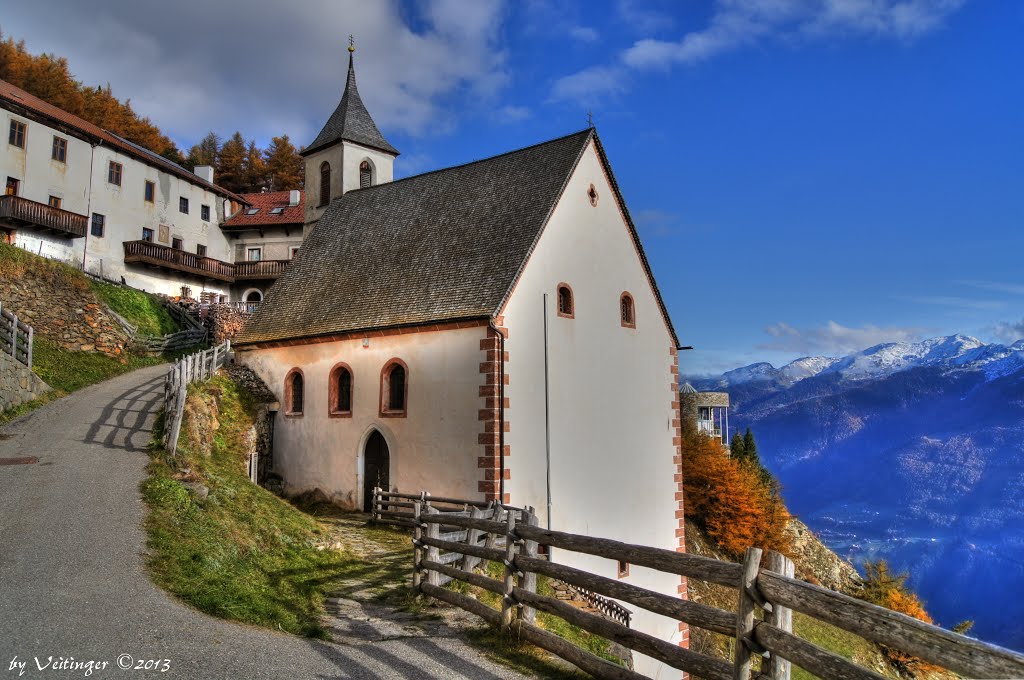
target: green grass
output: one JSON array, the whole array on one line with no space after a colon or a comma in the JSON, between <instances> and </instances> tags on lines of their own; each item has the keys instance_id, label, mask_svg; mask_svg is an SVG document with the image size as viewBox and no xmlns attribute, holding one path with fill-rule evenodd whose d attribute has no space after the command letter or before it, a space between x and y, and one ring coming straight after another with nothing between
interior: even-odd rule
<instances>
[{"instance_id":1,"label":"green grass","mask_svg":"<svg viewBox=\"0 0 1024 680\"><path fill-rule=\"evenodd\" d=\"M320 623L326 587L341 574L356 568L353 557L340 551L316 549L328 536L313 518L250 482L245 472L243 439L253 420L254 403L226 377L217 377L206 385L191 388L177 458L168 462L165 452L155 449L149 477L141 489L150 511L147 521L150 572L157 583L198 609L211 615L312 637L324 638L328 635ZM187 422L193 413L208 407L215 398L217 403L217 426L209 456L197 453L202 446ZM185 486L186 480L200 483L209 488L209 496L202 500Z\"/></svg>"},{"instance_id":2,"label":"green grass","mask_svg":"<svg viewBox=\"0 0 1024 680\"><path fill-rule=\"evenodd\" d=\"M84 291L88 289L88 280L78 269L66 263L41 257L24 249L12 245L0 243L0 279L22 279L29 276L44 280L56 284Z\"/></svg>"},{"instance_id":3,"label":"green grass","mask_svg":"<svg viewBox=\"0 0 1024 680\"><path fill-rule=\"evenodd\" d=\"M793 633L799 637L858 664L876 670L884 667L883 674L892 678L900 678L899 674L887 664L882 663L882 656L878 647L861 637L794 611L793 620ZM817 677L793 663L791 674L793 680L811 680Z\"/></svg>"},{"instance_id":4,"label":"green grass","mask_svg":"<svg viewBox=\"0 0 1024 680\"><path fill-rule=\"evenodd\" d=\"M41 397L0 413L1 426L44 405L85 387L137 369L166 362L168 357L126 355L124 362L100 353L67 350L40 336L35 336L33 340L33 372L53 389Z\"/></svg>"},{"instance_id":5,"label":"green grass","mask_svg":"<svg viewBox=\"0 0 1024 680\"><path fill-rule=\"evenodd\" d=\"M100 300L115 312L137 327L139 335L160 336L176 332L180 329L157 296L125 286L119 286L103 282L89 281L92 289Z\"/></svg>"}]
</instances>

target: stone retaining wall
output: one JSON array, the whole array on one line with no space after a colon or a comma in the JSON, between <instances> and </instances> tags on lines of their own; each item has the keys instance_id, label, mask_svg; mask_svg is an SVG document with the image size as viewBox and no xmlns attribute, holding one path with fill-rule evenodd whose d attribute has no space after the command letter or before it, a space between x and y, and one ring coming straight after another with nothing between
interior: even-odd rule
<instances>
[{"instance_id":1,"label":"stone retaining wall","mask_svg":"<svg viewBox=\"0 0 1024 680\"><path fill-rule=\"evenodd\" d=\"M0 352L0 410L5 411L37 398L48 392L51 388L23 364L14 360L10 355Z\"/></svg>"},{"instance_id":2,"label":"stone retaining wall","mask_svg":"<svg viewBox=\"0 0 1024 680\"><path fill-rule=\"evenodd\" d=\"M34 276L29 269L25 275L16 279L0 278L0 304L33 327L35 333L69 350L97 352L120 359L129 341L127 336L115 320L106 313L90 287L84 281L80 284L52 281L40 276Z\"/></svg>"}]
</instances>

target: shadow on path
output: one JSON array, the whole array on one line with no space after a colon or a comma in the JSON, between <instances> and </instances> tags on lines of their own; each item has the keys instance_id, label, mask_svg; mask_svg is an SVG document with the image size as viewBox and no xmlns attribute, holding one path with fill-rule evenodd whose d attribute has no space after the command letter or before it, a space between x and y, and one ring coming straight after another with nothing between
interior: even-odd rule
<instances>
[{"instance_id":1,"label":"shadow on path","mask_svg":"<svg viewBox=\"0 0 1024 680\"><path fill-rule=\"evenodd\" d=\"M140 385L131 388L115 397L103 407L97 420L92 423L83 441L92 444L97 444L109 449L121 449L131 452L146 451L151 437L153 420L163 398L164 377L160 376Z\"/></svg>"}]
</instances>

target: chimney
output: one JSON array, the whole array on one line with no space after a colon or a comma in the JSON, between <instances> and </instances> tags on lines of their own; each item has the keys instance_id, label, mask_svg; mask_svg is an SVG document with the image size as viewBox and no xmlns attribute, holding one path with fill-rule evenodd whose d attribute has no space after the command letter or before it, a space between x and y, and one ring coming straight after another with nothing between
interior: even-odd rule
<instances>
[{"instance_id":1,"label":"chimney","mask_svg":"<svg viewBox=\"0 0 1024 680\"><path fill-rule=\"evenodd\" d=\"M214 167L207 165L203 165L201 166L196 166L193 171L195 175L211 184L213 183L214 171Z\"/></svg>"},{"instance_id":2,"label":"chimney","mask_svg":"<svg viewBox=\"0 0 1024 680\"><path fill-rule=\"evenodd\" d=\"M300 190L291 190L289 193L289 206L297 206L300 201Z\"/></svg>"}]
</instances>

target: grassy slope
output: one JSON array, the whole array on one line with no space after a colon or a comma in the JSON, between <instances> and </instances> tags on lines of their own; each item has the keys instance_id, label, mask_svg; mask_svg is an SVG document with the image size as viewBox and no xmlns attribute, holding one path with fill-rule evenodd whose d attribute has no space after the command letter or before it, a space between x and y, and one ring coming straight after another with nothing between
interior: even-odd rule
<instances>
[{"instance_id":1,"label":"grassy slope","mask_svg":"<svg viewBox=\"0 0 1024 680\"><path fill-rule=\"evenodd\" d=\"M96 281L90 281L91 288L102 302L115 312L137 327L139 335L160 336L176 332L179 328L157 296L128 287L115 285Z\"/></svg>"},{"instance_id":2,"label":"grassy slope","mask_svg":"<svg viewBox=\"0 0 1024 680\"><path fill-rule=\"evenodd\" d=\"M150 552L149 566L155 582L193 606L212 615L314 637L326 636L320 622L325 584L352 565L352 558L339 551L317 550L317 544L327 538L322 528L310 517L265 490L250 483L245 472L244 439L252 421L254 403L227 378L219 376L206 385L190 388L189 405L174 466L169 465L163 451L155 451L149 478L143 485L143 495L151 510L147 520ZM206 409L215 396L218 402L218 427L213 435L210 456L204 456L194 428L187 421L199 409ZM179 480L185 467L193 472L185 478L209 487L209 497L200 500Z\"/></svg>"}]
</instances>

